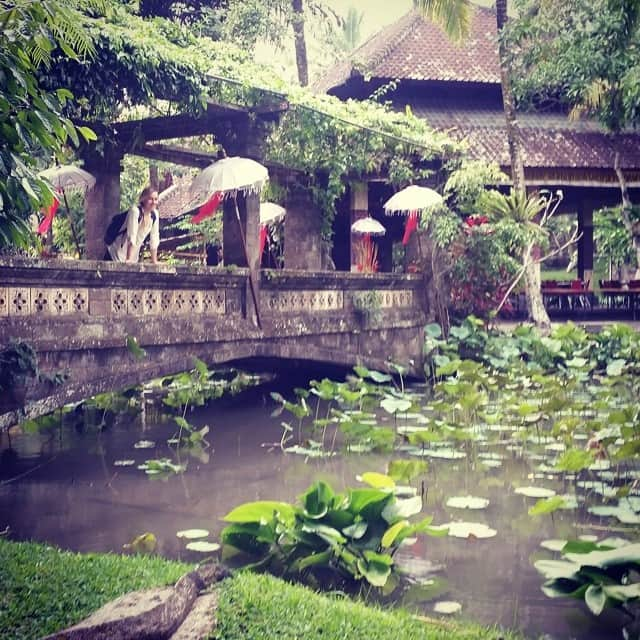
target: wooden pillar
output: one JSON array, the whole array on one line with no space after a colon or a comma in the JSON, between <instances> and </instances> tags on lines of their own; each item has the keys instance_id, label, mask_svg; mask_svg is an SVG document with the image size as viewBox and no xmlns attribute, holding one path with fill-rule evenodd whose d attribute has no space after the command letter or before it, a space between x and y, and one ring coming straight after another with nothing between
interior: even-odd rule
<instances>
[{"instance_id":1,"label":"wooden pillar","mask_svg":"<svg viewBox=\"0 0 640 640\"><path fill-rule=\"evenodd\" d=\"M310 191L302 186L292 184L289 189L286 207L284 238L285 268L312 271L318 271L322 269L322 239L321 235L322 223L322 214L318 207L313 203Z\"/></svg>"},{"instance_id":2,"label":"wooden pillar","mask_svg":"<svg viewBox=\"0 0 640 640\"><path fill-rule=\"evenodd\" d=\"M350 183L350 226L357 220L368 216L368 182L364 181L354 181ZM356 264L354 247L354 243L359 241L361 237L351 233L350 252L350 257L351 271L356 271Z\"/></svg>"},{"instance_id":3,"label":"wooden pillar","mask_svg":"<svg viewBox=\"0 0 640 640\"><path fill-rule=\"evenodd\" d=\"M584 280L593 280L593 274L594 249L593 234L593 209L591 205L584 202L580 203L578 211L578 230L581 235L578 241L577 251L578 255L577 265L578 277Z\"/></svg>"},{"instance_id":4,"label":"wooden pillar","mask_svg":"<svg viewBox=\"0 0 640 640\"><path fill-rule=\"evenodd\" d=\"M249 268L255 296L259 308L259 284L258 271L260 267L259 242L259 220L260 198L258 193L251 193L246 195L238 194L235 201L232 197L226 198L223 203L223 265L235 265ZM248 281L245 299L245 315L249 317L255 317L256 311L250 284ZM241 233L244 232L244 246Z\"/></svg>"},{"instance_id":5,"label":"wooden pillar","mask_svg":"<svg viewBox=\"0 0 640 640\"><path fill-rule=\"evenodd\" d=\"M106 149L103 156L99 156L95 153L86 158L84 168L96 178L96 185L85 194L85 255L86 259L102 260L105 254L104 234L112 217L120 212L120 174L122 170L121 163L124 154L115 149Z\"/></svg>"}]
</instances>

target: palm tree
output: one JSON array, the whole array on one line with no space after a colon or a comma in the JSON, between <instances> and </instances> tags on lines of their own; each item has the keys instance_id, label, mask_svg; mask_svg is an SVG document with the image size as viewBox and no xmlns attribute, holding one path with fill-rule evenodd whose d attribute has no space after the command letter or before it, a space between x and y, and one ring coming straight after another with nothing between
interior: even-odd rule
<instances>
[{"instance_id":1,"label":"palm tree","mask_svg":"<svg viewBox=\"0 0 640 640\"><path fill-rule=\"evenodd\" d=\"M499 42L499 59L503 105L506 123L506 132L509 151L513 189L520 199L526 202L526 193L522 142L518 126L515 107L515 101L510 78L510 67L502 34L507 21L507 0L496 0L496 19ZM428 18L440 24L453 39L460 40L468 35L471 22L471 3L467 0L414 0L414 5ZM541 286L540 263L535 259L532 251L535 247L530 243L526 243L522 257L527 305L529 316L538 327L545 332L550 329L550 321L542 299Z\"/></svg>"},{"instance_id":2,"label":"palm tree","mask_svg":"<svg viewBox=\"0 0 640 640\"><path fill-rule=\"evenodd\" d=\"M307 51L304 25L304 19L303 0L292 0L292 8L293 12L292 25L294 36L294 41L298 78L301 86L307 86L309 82Z\"/></svg>"}]
</instances>

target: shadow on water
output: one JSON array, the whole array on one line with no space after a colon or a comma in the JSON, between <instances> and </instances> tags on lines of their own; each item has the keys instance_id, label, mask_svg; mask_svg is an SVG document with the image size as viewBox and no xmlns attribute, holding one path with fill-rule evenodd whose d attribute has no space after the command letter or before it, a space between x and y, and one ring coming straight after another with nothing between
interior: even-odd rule
<instances>
[{"instance_id":1,"label":"shadow on water","mask_svg":"<svg viewBox=\"0 0 640 640\"><path fill-rule=\"evenodd\" d=\"M187 465L185 473L150 478L137 466L150 458L177 457L166 441L176 432L175 422L162 417L158 397L148 396L143 413L122 413L98 430L81 412L64 418L44 432L29 434L13 429L10 448L6 433L0 442L0 530L10 527L10 539L43 541L81 552L121 552L124 545L146 530L155 534L160 555L192 562L202 557L185 549L185 542L175 536L177 531L194 528L208 529L211 540L218 540L222 516L241 503L267 498L293 502L314 480L325 480L338 490L357 485L356 475L369 471L384 471L391 454L366 454L313 459L283 453L279 447L282 417L270 415L276 406L269 395L273 390L290 397L293 387L306 387L310 378L321 377L324 373L295 370L233 396L226 396L188 414L188 419L196 426L210 425L209 448L196 454L181 453L180 462ZM475 458L430 461L424 513L433 515L435 524L465 519L486 524L499 532L491 539L424 538L397 558L398 564L407 564L414 576L386 600L398 601L411 610L433 617L434 600L460 601L464 617L523 630L528 637L574 638L584 640L619 637L623 620L614 611L594 619L579 602L547 599L540 590L542 579L531 564L535 559L552 556L539 545L543 539L576 537L586 533L602 534L598 522L589 521L583 511L558 511L553 518L532 518L526 513L532 502L512 489L531 482L532 467L518 455L507 452L501 467L486 467ZM448 496L478 494L491 500L488 509L466 514L446 506ZM560 493L567 491L561 479L549 476L546 483ZM149 448L135 448L141 440L153 443ZM130 466L117 466L122 460L134 460Z\"/></svg>"}]
</instances>

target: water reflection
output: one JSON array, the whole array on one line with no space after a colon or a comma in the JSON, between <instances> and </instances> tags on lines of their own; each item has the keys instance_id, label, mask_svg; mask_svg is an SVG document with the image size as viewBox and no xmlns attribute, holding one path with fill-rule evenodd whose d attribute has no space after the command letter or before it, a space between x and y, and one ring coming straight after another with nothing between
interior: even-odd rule
<instances>
[{"instance_id":1,"label":"water reflection","mask_svg":"<svg viewBox=\"0 0 640 640\"><path fill-rule=\"evenodd\" d=\"M160 555L192 561L201 559L174 535L181 529L200 528L209 530L214 541L223 525L219 518L242 502L264 499L294 500L315 480L325 480L338 490L357 484L355 476L366 471L384 471L390 455L366 454L306 460L299 456L283 454L280 449L269 444L281 441L280 417L271 417L270 387L260 387L232 399L220 400L187 416L195 426L210 425L208 456L190 456L183 451L180 461L188 466L184 474L150 478L136 466L150 458L175 457L175 452L165 441L175 433L175 424L162 418L157 405L148 405L144 414L121 416L104 430L84 426L83 421L66 419L66 424L41 434L11 433L11 448L5 433L0 454L0 530L9 525L12 539L46 541L72 550L121 552L123 545L147 530L156 534ZM583 640L619 636L622 620L614 611L595 619L578 602L547 599L540 590L542 578L531 564L536 559L553 555L538 545L543 539L572 538L588 533L602 536L603 521L589 519L582 504L577 510L559 511L550 516L533 518L526 513L536 500L514 493L513 488L533 483L534 463L504 449L498 454L486 447L468 445L468 456L459 460L430 459L424 513L434 515L434 524L463 520L483 523L497 530L497 536L488 539L424 538L397 560L410 567L420 582L398 594L405 606L433 616L433 598L459 601L465 618L519 628L532 638L544 633L554 638L579 638ZM470 494L487 498L490 506L482 510L463 510L445 506L450 497ZM544 484L559 493L573 493L574 487L555 475L547 477ZM142 439L155 442L153 449L134 449L134 444ZM116 460L135 459L134 466L115 466ZM500 466L486 465L487 461L500 459ZM101 422L101 416L93 416L93 424Z\"/></svg>"}]
</instances>

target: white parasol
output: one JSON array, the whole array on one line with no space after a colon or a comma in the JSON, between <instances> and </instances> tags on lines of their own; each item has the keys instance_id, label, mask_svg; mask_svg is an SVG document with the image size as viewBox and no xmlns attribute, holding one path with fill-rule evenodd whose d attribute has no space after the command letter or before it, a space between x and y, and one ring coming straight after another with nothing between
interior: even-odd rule
<instances>
[{"instance_id":1,"label":"white parasol","mask_svg":"<svg viewBox=\"0 0 640 640\"><path fill-rule=\"evenodd\" d=\"M85 191L92 188L95 184L96 180L94 176L88 172L74 165L59 165L39 172L40 177L44 178L48 181L60 192L71 191L75 190L80 191Z\"/></svg>"},{"instance_id":2,"label":"white parasol","mask_svg":"<svg viewBox=\"0 0 640 640\"><path fill-rule=\"evenodd\" d=\"M57 193L62 194L69 222L70 228L79 257L81 254L81 249L77 232L70 214L70 210L67 198L67 192L78 191L85 192L94 187L96 180L94 176L83 169L74 165L58 165L39 172L39 176L45 179L52 184ZM45 233L51 226L57 207L57 203L54 203L38 228L38 233Z\"/></svg>"},{"instance_id":3,"label":"white parasol","mask_svg":"<svg viewBox=\"0 0 640 640\"><path fill-rule=\"evenodd\" d=\"M408 215L405 225L405 229L402 241L403 246L407 244L411 235L418 227L418 213L424 210L438 205L443 202L442 196L432 189L415 185L411 185L394 194L384 205L385 214L390 215L396 213Z\"/></svg>"},{"instance_id":4,"label":"white parasol","mask_svg":"<svg viewBox=\"0 0 640 640\"><path fill-rule=\"evenodd\" d=\"M385 227L378 221L370 217L364 217L354 222L351 226L351 232L355 234L370 235L385 235L386 231Z\"/></svg>"},{"instance_id":5,"label":"white parasol","mask_svg":"<svg viewBox=\"0 0 640 640\"><path fill-rule=\"evenodd\" d=\"M280 220L285 216L286 210L281 206L272 202L261 202L260 207L260 225L267 225Z\"/></svg>"},{"instance_id":6,"label":"white parasol","mask_svg":"<svg viewBox=\"0 0 640 640\"><path fill-rule=\"evenodd\" d=\"M213 193L222 192L225 197L233 197L238 193L259 193L269 177L267 168L250 158L235 156L216 161L201 171L194 179L190 187L192 195L199 197L200 201L206 201Z\"/></svg>"},{"instance_id":7,"label":"white parasol","mask_svg":"<svg viewBox=\"0 0 640 640\"><path fill-rule=\"evenodd\" d=\"M443 200L442 196L432 189L415 185L411 185L394 194L384 205L385 213L389 215L395 213L410 213L414 211L420 211L441 204Z\"/></svg>"}]
</instances>

